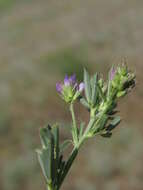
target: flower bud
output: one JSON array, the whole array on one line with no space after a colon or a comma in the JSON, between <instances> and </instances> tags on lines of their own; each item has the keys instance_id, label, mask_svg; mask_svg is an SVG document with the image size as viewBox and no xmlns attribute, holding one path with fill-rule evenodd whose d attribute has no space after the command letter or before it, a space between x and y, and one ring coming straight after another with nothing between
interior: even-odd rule
<instances>
[{"instance_id":1,"label":"flower bud","mask_svg":"<svg viewBox=\"0 0 143 190\"><path fill-rule=\"evenodd\" d=\"M116 69L114 68L111 69L109 77L110 77L110 88L109 95L108 99L113 99L111 98L116 97L118 98L124 96L127 92L129 88L131 88L134 84L135 82L134 78L135 80L135 75L133 73L129 72L126 64L122 64L122 65L117 67Z\"/></svg>"},{"instance_id":2,"label":"flower bud","mask_svg":"<svg viewBox=\"0 0 143 190\"><path fill-rule=\"evenodd\" d=\"M68 75L66 75L64 79L64 83L57 83L56 85L56 89L57 91L60 95L65 101L65 102L70 103L76 100L81 94L84 89L84 84L82 81L79 85L76 80L76 76L75 74L73 75L68 77Z\"/></svg>"}]
</instances>

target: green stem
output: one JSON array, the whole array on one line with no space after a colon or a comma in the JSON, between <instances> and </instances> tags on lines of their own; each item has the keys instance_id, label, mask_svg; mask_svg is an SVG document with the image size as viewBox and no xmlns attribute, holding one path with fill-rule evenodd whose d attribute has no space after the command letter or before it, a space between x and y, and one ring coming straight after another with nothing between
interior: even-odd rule
<instances>
[{"instance_id":1,"label":"green stem","mask_svg":"<svg viewBox=\"0 0 143 190\"><path fill-rule=\"evenodd\" d=\"M75 116L73 106L73 104L71 104L70 107L70 109L72 117L73 122L74 134L73 138L75 145L73 150L71 154L70 155L65 167L65 172L64 172L59 184L57 190L59 190L63 182L71 167L77 155L80 148L84 141L88 138L88 134L90 130L93 126L97 124L97 123L101 116L102 118L102 113L98 119L95 117L90 116L90 120L85 131L83 135L79 141L78 140L78 132ZM106 112L105 109L104 112ZM51 190L53 189L48 189Z\"/></svg>"},{"instance_id":2,"label":"green stem","mask_svg":"<svg viewBox=\"0 0 143 190\"><path fill-rule=\"evenodd\" d=\"M87 138L88 133L92 127L94 124L95 126L96 118L94 117L95 118L91 117L87 127L82 137L79 141L75 146L71 154L70 155L65 167L65 172L64 172L62 177L60 181L60 185L59 183L57 190L59 190L62 184L70 169L77 155L80 148L83 143ZM76 123L74 119L75 118L74 113L75 112L71 109L72 114L74 123L74 128L76 125ZM72 106L71 106L72 108L74 107Z\"/></svg>"},{"instance_id":3,"label":"green stem","mask_svg":"<svg viewBox=\"0 0 143 190\"><path fill-rule=\"evenodd\" d=\"M86 129L81 139L80 139L78 144L77 147L80 148L80 147L83 143L87 137L88 133L94 124L95 124L96 118L90 118L90 120Z\"/></svg>"},{"instance_id":4,"label":"green stem","mask_svg":"<svg viewBox=\"0 0 143 190\"><path fill-rule=\"evenodd\" d=\"M70 111L72 116L73 128L73 134L74 132L73 137L74 144L75 146L78 142L78 130L76 122L74 110L74 106L72 102L70 105Z\"/></svg>"},{"instance_id":5,"label":"green stem","mask_svg":"<svg viewBox=\"0 0 143 190\"><path fill-rule=\"evenodd\" d=\"M53 185L48 185L47 188L47 190L53 190L55 189L51 186Z\"/></svg>"}]
</instances>

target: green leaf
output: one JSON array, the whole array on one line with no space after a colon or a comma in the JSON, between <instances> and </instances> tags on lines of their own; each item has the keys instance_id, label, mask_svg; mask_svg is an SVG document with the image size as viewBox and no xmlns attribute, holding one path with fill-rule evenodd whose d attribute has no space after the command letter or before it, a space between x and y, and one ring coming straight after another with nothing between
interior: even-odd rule
<instances>
[{"instance_id":1,"label":"green leaf","mask_svg":"<svg viewBox=\"0 0 143 190\"><path fill-rule=\"evenodd\" d=\"M121 91L117 93L117 98L119 98L124 96L128 93L125 91Z\"/></svg>"},{"instance_id":2,"label":"green leaf","mask_svg":"<svg viewBox=\"0 0 143 190\"><path fill-rule=\"evenodd\" d=\"M86 98L81 98L80 100L81 104L87 108L88 110L90 108L88 102L84 99Z\"/></svg>"},{"instance_id":3,"label":"green leaf","mask_svg":"<svg viewBox=\"0 0 143 190\"><path fill-rule=\"evenodd\" d=\"M112 131L121 121L121 120L120 116L116 116L110 123L107 128L108 131Z\"/></svg>"},{"instance_id":4,"label":"green leaf","mask_svg":"<svg viewBox=\"0 0 143 190\"><path fill-rule=\"evenodd\" d=\"M55 144L55 145L58 149L59 145L59 130L58 125L53 125L52 128L52 133L54 138Z\"/></svg>"},{"instance_id":5,"label":"green leaf","mask_svg":"<svg viewBox=\"0 0 143 190\"><path fill-rule=\"evenodd\" d=\"M51 128L48 124L48 126L40 129L40 136L43 149L44 148L48 147L49 145L50 144L51 144L53 140L53 136L51 132Z\"/></svg>"},{"instance_id":6,"label":"green leaf","mask_svg":"<svg viewBox=\"0 0 143 190\"><path fill-rule=\"evenodd\" d=\"M72 144L71 140L65 140L60 146L60 153L62 153Z\"/></svg>"},{"instance_id":7,"label":"green leaf","mask_svg":"<svg viewBox=\"0 0 143 190\"><path fill-rule=\"evenodd\" d=\"M57 177L58 167L59 153L59 129L57 125L53 125L55 126L52 126L52 132L54 139L54 162L52 168L53 166L53 174L54 172L53 177L56 184L57 181Z\"/></svg>"},{"instance_id":8,"label":"green leaf","mask_svg":"<svg viewBox=\"0 0 143 190\"><path fill-rule=\"evenodd\" d=\"M116 110L112 110L108 112L108 115L112 116L118 113L120 111Z\"/></svg>"},{"instance_id":9,"label":"green leaf","mask_svg":"<svg viewBox=\"0 0 143 190\"><path fill-rule=\"evenodd\" d=\"M108 78L108 83L107 92L107 96L109 99L110 92L112 85L111 86L112 82L110 78L112 71L114 67L114 66L113 64L110 70L109 69Z\"/></svg>"},{"instance_id":10,"label":"green leaf","mask_svg":"<svg viewBox=\"0 0 143 190\"><path fill-rule=\"evenodd\" d=\"M108 116L105 114L104 114L100 121L100 125L99 130L103 130L104 129L106 124L108 120Z\"/></svg>"},{"instance_id":11,"label":"green leaf","mask_svg":"<svg viewBox=\"0 0 143 190\"><path fill-rule=\"evenodd\" d=\"M94 134L98 133L98 132L103 130L105 127L108 120L108 115L105 114L103 115L102 116L98 122L97 124L97 128L95 128ZM93 130L94 130L94 129L93 128Z\"/></svg>"},{"instance_id":12,"label":"green leaf","mask_svg":"<svg viewBox=\"0 0 143 190\"><path fill-rule=\"evenodd\" d=\"M112 135L113 134L109 131L105 131L107 132L101 134L102 137L106 138L110 138Z\"/></svg>"},{"instance_id":13,"label":"green leaf","mask_svg":"<svg viewBox=\"0 0 143 190\"><path fill-rule=\"evenodd\" d=\"M82 136L84 131L85 123L83 121L80 125L79 136L79 140Z\"/></svg>"},{"instance_id":14,"label":"green leaf","mask_svg":"<svg viewBox=\"0 0 143 190\"><path fill-rule=\"evenodd\" d=\"M49 126L40 129L40 136L42 145L41 156L39 156L39 160L40 164L42 162L43 162L43 167L42 166L40 167L45 168L45 171L48 179L53 181L56 177L56 166L54 157L55 151L54 135L52 133L51 127L48 125ZM40 157L41 159L41 162L40 161ZM42 170L43 172L43 169Z\"/></svg>"},{"instance_id":15,"label":"green leaf","mask_svg":"<svg viewBox=\"0 0 143 190\"><path fill-rule=\"evenodd\" d=\"M91 92L90 79L89 75L86 69L84 69L84 77L85 91L85 95L88 103L90 103L91 97Z\"/></svg>"},{"instance_id":16,"label":"green leaf","mask_svg":"<svg viewBox=\"0 0 143 190\"><path fill-rule=\"evenodd\" d=\"M93 106L95 106L97 99L97 81L98 77L97 73L92 77L91 84L92 92L92 96L91 101Z\"/></svg>"},{"instance_id":17,"label":"green leaf","mask_svg":"<svg viewBox=\"0 0 143 190\"><path fill-rule=\"evenodd\" d=\"M54 158L58 160L59 152L59 129L57 125L54 125L52 128L52 132L54 139Z\"/></svg>"},{"instance_id":18,"label":"green leaf","mask_svg":"<svg viewBox=\"0 0 143 190\"><path fill-rule=\"evenodd\" d=\"M117 102L116 102L112 100L111 102L111 99L109 103L108 101L109 105L110 105L107 113L110 115L111 115L118 112L118 111L115 110L115 109L117 106Z\"/></svg>"},{"instance_id":19,"label":"green leaf","mask_svg":"<svg viewBox=\"0 0 143 190\"><path fill-rule=\"evenodd\" d=\"M38 155L38 160L40 164L43 174L47 182L49 180L45 166L43 160L43 156L42 151L38 149L37 151L36 149L37 157Z\"/></svg>"},{"instance_id":20,"label":"green leaf","mask_svg":"<svg viewBox=\"0 0 143 190\"><path fill-rule=\"evenodd\" d=\"M100 96L105 102L106 98L99 84L97 82L97 88Z\"/></svg>"},{"instance_id":21,"label":"green leaf","mask_svg":"<svg viewBox=\"0 0 143 190\"><path fill-rule=\"evenodd\" d=\"M50 183L51 183L52 179L52 168L53 160L51 152L51 148L47 148L45 149L46 148L42 149L41 151L39 150L37 150L38 159L43 173L45 177L47 182Z\"/></svg>"}]
</instances>

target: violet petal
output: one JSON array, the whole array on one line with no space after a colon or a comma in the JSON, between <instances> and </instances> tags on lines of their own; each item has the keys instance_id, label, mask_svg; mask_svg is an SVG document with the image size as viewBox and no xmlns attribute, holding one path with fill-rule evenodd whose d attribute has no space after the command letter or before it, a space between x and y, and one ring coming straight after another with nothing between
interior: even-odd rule
<instances>
[{"instance_id":1,"label":"violet petal","mask_svg":"<svg viewBox=\"0 0 143 190\"><path fill-rule=\"evenodd\" d=\"M60 83L56 83L56 89L58 93L62 93L62 84Z\"/></svg>"},{"instance_id":2,"label":"violet petal","mask_svg":"<svg viewBox=\"0 0 143 190\"><path fill-rule=\"evenodd\" d=\"M69 75L65 75L64 81L64 85L67 86L71 85L70 84L70 80L68 76Z\"/></svg>"},{"instance_id":3,"label":"violet petal","mask_svg":"<svg viewBox=\"0 0 143 190\"><path fill-rule=\"evenodd\" d=\"M71 75L69 79L71 84L75 84L76 82L76 75L74 73L72 76Z\"/></svg>"}]
</instances>

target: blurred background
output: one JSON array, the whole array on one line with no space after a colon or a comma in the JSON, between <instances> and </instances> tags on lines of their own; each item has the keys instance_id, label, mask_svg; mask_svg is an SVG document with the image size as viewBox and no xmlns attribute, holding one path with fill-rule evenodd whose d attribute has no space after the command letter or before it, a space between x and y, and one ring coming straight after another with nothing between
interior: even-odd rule
<instances>
[{"instance_id":1,"label":"blurred background","mask_svg":"<svg viewBox=\"0 0 143 190\"><path fill-rule=\"evenodd\" d=\"M87 67L91 74L97 71L103 73L107 79L107 72L112 64L118 64L123 57L127 58L129 67L136 72L137 78L137 85L133 92L121 100L119 108L123 120L119 127L114 131L114 136L110 139L106 139L99 137L90 141L82 148L76 161L62 188L64 190L118 190L122 189L133 190L143 190L143 131L142 127L143 117L143 61L143 1L127 0L68 0L0 0L0 172L0 190L34 190L45 189L45 183L36 157L35 148L40 147L39 132L39 128L47 123L59 122L61 131L61 140L66 139L69 135L68 123L71 122L70 115L67 107L57 94L55 89L55 85L57 81L63 80L65 73L71 74L75 72L80 80L82 80L83 65ZM84 109L77 105L77 111L78 117L87 120L88 116Z\"/></svg>"}]
</instances>

